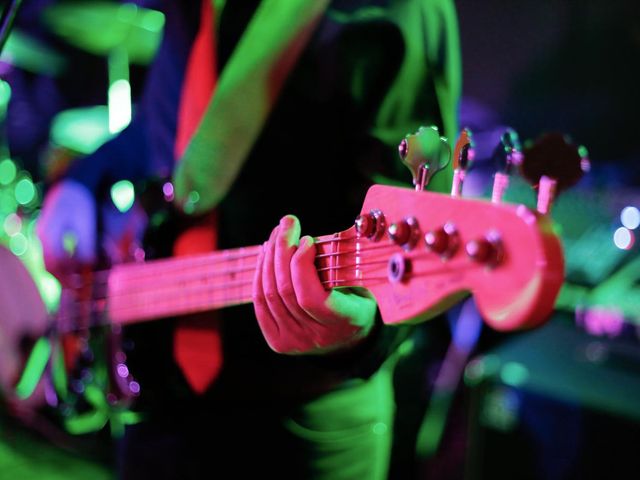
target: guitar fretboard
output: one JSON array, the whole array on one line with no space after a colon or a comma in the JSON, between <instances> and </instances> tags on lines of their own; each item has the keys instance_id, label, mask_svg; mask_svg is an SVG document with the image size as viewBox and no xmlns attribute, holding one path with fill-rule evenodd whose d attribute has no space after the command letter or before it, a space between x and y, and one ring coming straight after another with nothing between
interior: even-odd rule
<instances>
[{"instance_id":1,"label":"guitar fretboard","mask_svg":"<svg viewBox=\"0 0 640 480\"><path fill-rule=\"evenodd\" d=\"M109 272L107 302L107 308L110 320L115 323L124 324L206 311L252 302L252 285L261 246L251 246L184 257L178 257L135 264L123 264L115 267ZM339 234L316 238L316 265L321 281L326 288L363 285L362 269L358 268L363 259L353 229Z\"/></svg>"}]
</instances>

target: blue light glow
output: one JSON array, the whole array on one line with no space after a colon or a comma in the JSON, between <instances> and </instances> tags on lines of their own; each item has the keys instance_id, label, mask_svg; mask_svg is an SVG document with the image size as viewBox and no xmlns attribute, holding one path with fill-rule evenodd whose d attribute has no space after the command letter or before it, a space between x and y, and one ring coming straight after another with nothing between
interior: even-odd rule
<instances>
[{"instance_id":1,"label":"blue light glow","mask_svg":"<svg viewBox=\"0 0 640 480\"><path fill-rule=\"evenodd\" d=\"M622 225L628 229L633 230L640 226L640 211L638 208L631 206L626 206L621 212L620 218Z\"/></svg>"},{"instance_id":2,"label":"blue light glow","mask_svg":"<svg viewBox=\"0 0 640 480\"><path fill-rule=\"evenodd\" d=\"M614 232L613 239L614 243L616 247L622 250L630 250L635 242L635 236L632 231L624 227L620 227Z\"/></svg>"}]
</instances>

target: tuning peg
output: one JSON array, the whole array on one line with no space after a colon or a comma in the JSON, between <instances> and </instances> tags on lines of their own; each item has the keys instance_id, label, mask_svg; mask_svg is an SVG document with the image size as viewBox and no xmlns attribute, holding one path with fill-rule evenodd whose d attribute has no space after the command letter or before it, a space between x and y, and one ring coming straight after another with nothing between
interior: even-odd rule
<instances>
[{"instance_id":1,"label":"tuning peg","mask_svg":"<svg viewBox=\"0 0 640 480\"><path fill-rule=\"evenodd\" d=\"M446 167L450 158L451 152L446 138L441 136L436 126L420 127L418 131L414 134L408 134L401 142L398 148L400 158L412 173L413 181L416 190L423 190L433 176L439 171Z\"/></svg>"},{"instance_id":2,"label":"tuning peg","mask_svg":"<svg viewBox=\"0 0 640 480\"><path fill-rule=\"evenodd\" d=\"M545 133L533 144L526 146L523 151L523 158L520 164L520 170L523 177L527 179L538 193L537 210L541 213L545 214L549 212L552 204L558 194L576 184L590 168L590 163L587 150L584 146L575 146L568 136L560 133Z\"/></svg>"},{"instance_id":3,"label":"tuning peg","mask_svg":"<svg viewBox=\"0 0 640 480\"><path fill-rule=\"evenodd\" d=\"M501 136L500 140L493 153L493 159L497 166L497 170L494 176L494 181L492 191L492 202L496 203L500 203L509 184L509 179L514 166L521 164L523 156L518 135L512 128L507 128Z\"/></svg>"},{"instance_id":4,"label":"tuning peg","mask_svg":"<svg viewBox=\"0 0 640 480\"><path fill-rule=\"evenodd\" d=\"M462 186L467 172L470 168L475 156L474 144L472 138L472 133L470 129L464 128L461 132L455 146L453 157L453 180L451 194L453 196L460 196L462 191Z\"/></svg>"}]
</instances>

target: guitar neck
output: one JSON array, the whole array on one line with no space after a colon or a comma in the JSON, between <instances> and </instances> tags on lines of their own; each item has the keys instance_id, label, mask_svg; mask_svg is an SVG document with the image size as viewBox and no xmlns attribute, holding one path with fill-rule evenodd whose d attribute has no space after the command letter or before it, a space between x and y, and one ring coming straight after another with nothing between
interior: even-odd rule
<instances>
[{"instance_id":1,"label":"guitar neck","mask_svg":"<svg viewBox=\"0 0 640 480\"><path fill-rule=\"evenodd\" d=\"M107 294L107 310L111 321L120 324L129 324L161 318L208 311L252 302L252 285L261 246L251 246L184 257L176 257L140 263L118 265L109 272ZM341 233L316 238L317 253L316 264L321 281L327 288L362 285L362 280L353 275L349 266L355 264L354 231L351 229Z\"/></svg>"},{"instance_id":2,"label":"guitar neck","mask_svg":"<svg viewBox=\"0 0 640 480\"><path fill-rule=\"evenodd\" d=\"M327 290L338 287L366 287L377 302L382 321L387 324L424 321L445 310L468 294L472 294L483 319L494 328L504 330L537 326L545 321L554 307L558 292L564 280L564 266L561 243L553 231L550 219L521 205L513 205L456 197L396 187L374 185L369 190L359 217L351 228L335 234L316 238L316 268L321 282ZM252 302L252 287L261 245L139 263L118 265L108 272L106 281L81 281L71 292L68 313L61 316L62 329L99 323L105 310L111 323L128 324L213 310Z\"/></svg>"}]
</instances>

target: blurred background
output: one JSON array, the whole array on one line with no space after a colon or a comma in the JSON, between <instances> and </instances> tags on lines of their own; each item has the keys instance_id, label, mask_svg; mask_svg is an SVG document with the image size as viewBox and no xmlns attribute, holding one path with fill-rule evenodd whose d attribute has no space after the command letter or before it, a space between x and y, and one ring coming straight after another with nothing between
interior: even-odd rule
<instances>
[{"instance_id":1,"label":"blurred background","mask_svg":"<svg viewBox=\"0 0 640 480\"><path fill-rule=\"evenodd\" d=\"M560 132L589 158L590 168L573 188L561 193L551 210L565 249L566 279L551 320L544 326L528 333L499 334L483 326L471 299L450 311L450 345L431 345L427 336L406 354L398 373L399 405L396 452L391 474L393 478L483 479L504 478L615 478L635 469L634 455L640 428L640 255L636 237L640 232L640 148L638 140L640 25L636 2L629 0L518 0L457 0L463 68L463 98L459 123L473 132L477 155L462 192L468 196L489 196L496 167L491 155L507 127L516 130L524 146L548 132ZM0 243L25 265L49 313L56 312L60 297L60 284L45 271L34 229L46 183L55 179L74 158L88 154L127 125L161 35L164 19L156 1L23 1L0 56ZM97 392L77 392L73 402L60 402L43 412L19 415L11 402L0 401L0 478L112 478L113 449L123 425L133 420ZM515 173L504 200L535 206L535 195L530 185ZM56 362L48 351L25 373L18 384L28 397L31 381ZM112 203L124 213L133 203L133 187L125 183L112 187ZM3 2L3 23L11 16L11 2ZM0 266L5 272L12 271L8 263ZM56 386L58 394L69 386Z\"/></svg>"}]
</instances>

